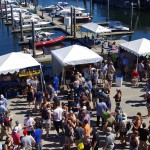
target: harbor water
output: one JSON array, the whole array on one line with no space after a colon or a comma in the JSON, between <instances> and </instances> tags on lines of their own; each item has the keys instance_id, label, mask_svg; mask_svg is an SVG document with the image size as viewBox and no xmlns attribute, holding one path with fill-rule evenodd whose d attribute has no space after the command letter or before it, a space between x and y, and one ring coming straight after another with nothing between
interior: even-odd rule
<instances>
[{"instance_id":1,"label":"harbor water","mask_svg":"<svg viewBox=\"0 0 150 150\"><path fill-rule=\"evenodd\" d=\"M132 22L132 27L134 31L134 33L133 34L129 36L115 37L110 37L113 39L118 39L133 40L141 38L145 38L149 39L150 37L150 24L149 19L150 21L150 16L148 12L135 12L134 10ZM14 51L19 51L22 49L21 48L18 43L19 39L19 38L17 35L13 34L11 34L11 26L5 26L4 20L1 19L0 22L0 55L1 55ZM111 21L120 21L125 24L129 27L131 23L131 17L130 10L115 9L115 8L110 7L109 20ZM107 11L107 6L97 3L93 3L92 8L93 8L92 12L93 18L93 22L104 22L106 21ZM68 3L73 6L78 6L86 8L86 12L90 12L90 2L88 1L86 2L86 6L83 0L69 0ZM59 44L48 47L48 51L49 50L55 49L71 45L73 43L70 41L64 41ZM44 0L38 0L38 5L41 6L48 6L52 4L54 4L54 1ZM63 34L61 31L57 31L56 35L59 35ZM55 3L56 3L61 0L55 0Z\"/></svg>"}]
</instances>

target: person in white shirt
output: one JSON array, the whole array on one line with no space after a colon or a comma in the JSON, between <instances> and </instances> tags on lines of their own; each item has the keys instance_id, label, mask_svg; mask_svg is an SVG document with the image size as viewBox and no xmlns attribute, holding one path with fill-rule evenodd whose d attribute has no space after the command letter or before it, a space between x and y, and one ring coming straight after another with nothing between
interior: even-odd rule
<instances>
[{"instance_id":1,"label":"person in white shirt","mask_svg":"<svg viewBox=\"0 0 150 150\"><path fill-rule=\"evenodd\" d=\"M33 118L30 117L30 114L27 114L26 117L28 117L24 119L24 128L28 131L28 135L32 135L34 131L34 126L35 122Z\"/></svg>"},{"instance_id":2,"label":"person in white shirt","mask_svg":"<svg viewBox=\"0 0 150 150\"><path fill-rule=\"evenodd\" d=\"M63 114L63 110L59 105L57 102L56 107L53 112L53 116L54 126L57 132L57 136L59 137L59 129L61 129L64 134L63 124L62 123Z\"/></svg>"},{"instance_id":3,"label":"person in white shirt","mask_svg":"<svg viewBox=\"0 0 150 150\"><path fill-rule=\"evenodd\" d=\"M138 71L140 80L141 82L144 74L144 65L142 60L138 65Z\"/></svg>"}]
</instances>

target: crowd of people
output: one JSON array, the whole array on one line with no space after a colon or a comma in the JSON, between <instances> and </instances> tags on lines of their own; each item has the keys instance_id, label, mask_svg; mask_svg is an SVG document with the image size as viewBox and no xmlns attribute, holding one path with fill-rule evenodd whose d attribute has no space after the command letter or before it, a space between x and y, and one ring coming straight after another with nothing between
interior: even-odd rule
<instances>
[{"instance_id":1,"label":"crowd of people","mask_svg":"<svg viewBox=\"0 0 150 150\"><path fill-rule=\"evenodd\" d=\"M3 150L9 150L13 149L18 150L30 150L34 149L38 150L42 150L42 136L45 129L46 133L45 138L51 138L51 127L54 126L57 137L64 139L63 149L68 150L74 147L79 150L98 150L99 147L103 147L104 150L113 150L115 147L115 139L119 140L123 147L129 142L130 150L141 150L144 148L148 150L148 146L149 128L143 120L142 115L139 111L131 122L129 121L121 105L122 97L122 93L121 89L117 89L113 97L116 105L115 110L112 110L112 100L110 99L110 95L113 81L116 70L112 62L110 61L104 61L102 66L99 69L92 65L86 66L80 71L77 70L73 71L67 84L68 90L66 101L60 102L59 93L60 80L56 74L52 82L53 83L47 85L45 92L41 91L39 82L37 77L31 77L27 78L26 82L22 81L22 92L24 97L26 97L31 112L26 114L23 123L18 119L13 117L7 106L7 100L2 94L0 97L0 121L1 129L0 140L3 140L4 136L6 136L6 140L3 146ZM150 93L148 89L144 99L147 100L148 116L150 118ZM134 76L143 78L142 73L135 70L132 74L132 84L134 84ZM100 136L100 131L102 132L105 139L104 145L101 145ZM91 122L91 118L94 117L93 112L96 112L96 123ZM31 117L32 111L40 114L36 118ZM148 88L150 87L150 83L148 78ZM101 79L101 82L98 80ZM12 123L15 122L15 125Z\"/></svg>"}]
</instances>

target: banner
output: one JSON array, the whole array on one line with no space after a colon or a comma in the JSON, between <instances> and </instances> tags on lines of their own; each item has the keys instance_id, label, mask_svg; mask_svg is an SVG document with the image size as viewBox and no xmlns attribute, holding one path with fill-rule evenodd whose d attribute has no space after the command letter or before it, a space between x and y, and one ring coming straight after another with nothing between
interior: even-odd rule
<instances>
[{"instance_id":1,"label":"banner","mask_svg":"<svg viewBox=\"0 0 150 150\"><path fill-rule=\"evenodd\" d=\"M19 72L19 77L31 76L38 75L41 73L40 69L38 70L31 70L33 71L29 70L31 71Z\"/></svg>"}]
</instances>

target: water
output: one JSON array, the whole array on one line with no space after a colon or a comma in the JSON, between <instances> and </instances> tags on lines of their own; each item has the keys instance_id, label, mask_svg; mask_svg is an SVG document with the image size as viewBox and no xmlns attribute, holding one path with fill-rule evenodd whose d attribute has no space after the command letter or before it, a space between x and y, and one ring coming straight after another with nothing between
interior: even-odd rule
<instances>
[{"instance_id":1,"label":"water","mask_svg":"<svg viewBox=\"0 0 150 150\"><path fill-rule=\"evenodd\" d=\"M132 36L128 36L116 37L119 38L129 40L133 40L141 38L145 38L149 39L150 37L150 17L149 13L145 12L138 12L140 13L134 12L133 17L133 26L134 34L130 35ZM14 51L20 51L21 49L18 44L19 39L16 34L11 34L11 27L6 27L2 21L0 19L0 55L1 55ZM130 21L131 19L129 10L125 10L113 8L110 8L110 13L109 18L110 16L110 21L120 21L129 26L130 26ZM105 5L97 4L99 3L94 3L93 6L93 22L106 22L107 8ZM48 47L49 50L67 46L71 45L71 42L69 41L65 41L56 46L56 45ZM69 5L73 5L83 7L85 7L83 0L78 0L78 2L75 0L70 0L68 1ZM54 1L46 0L39 0L38 2L40 6L48 6L52 4L54 4ZM90 12L90 3L88 0L86 6L87 10L85 11ZM63 34L59 31L57 31L57 34L59 35ZM61 0L55 0L55 3L56 3ZM114 39L116 38L114 37L113 37Z\"/></svg>"}]
</instances>

